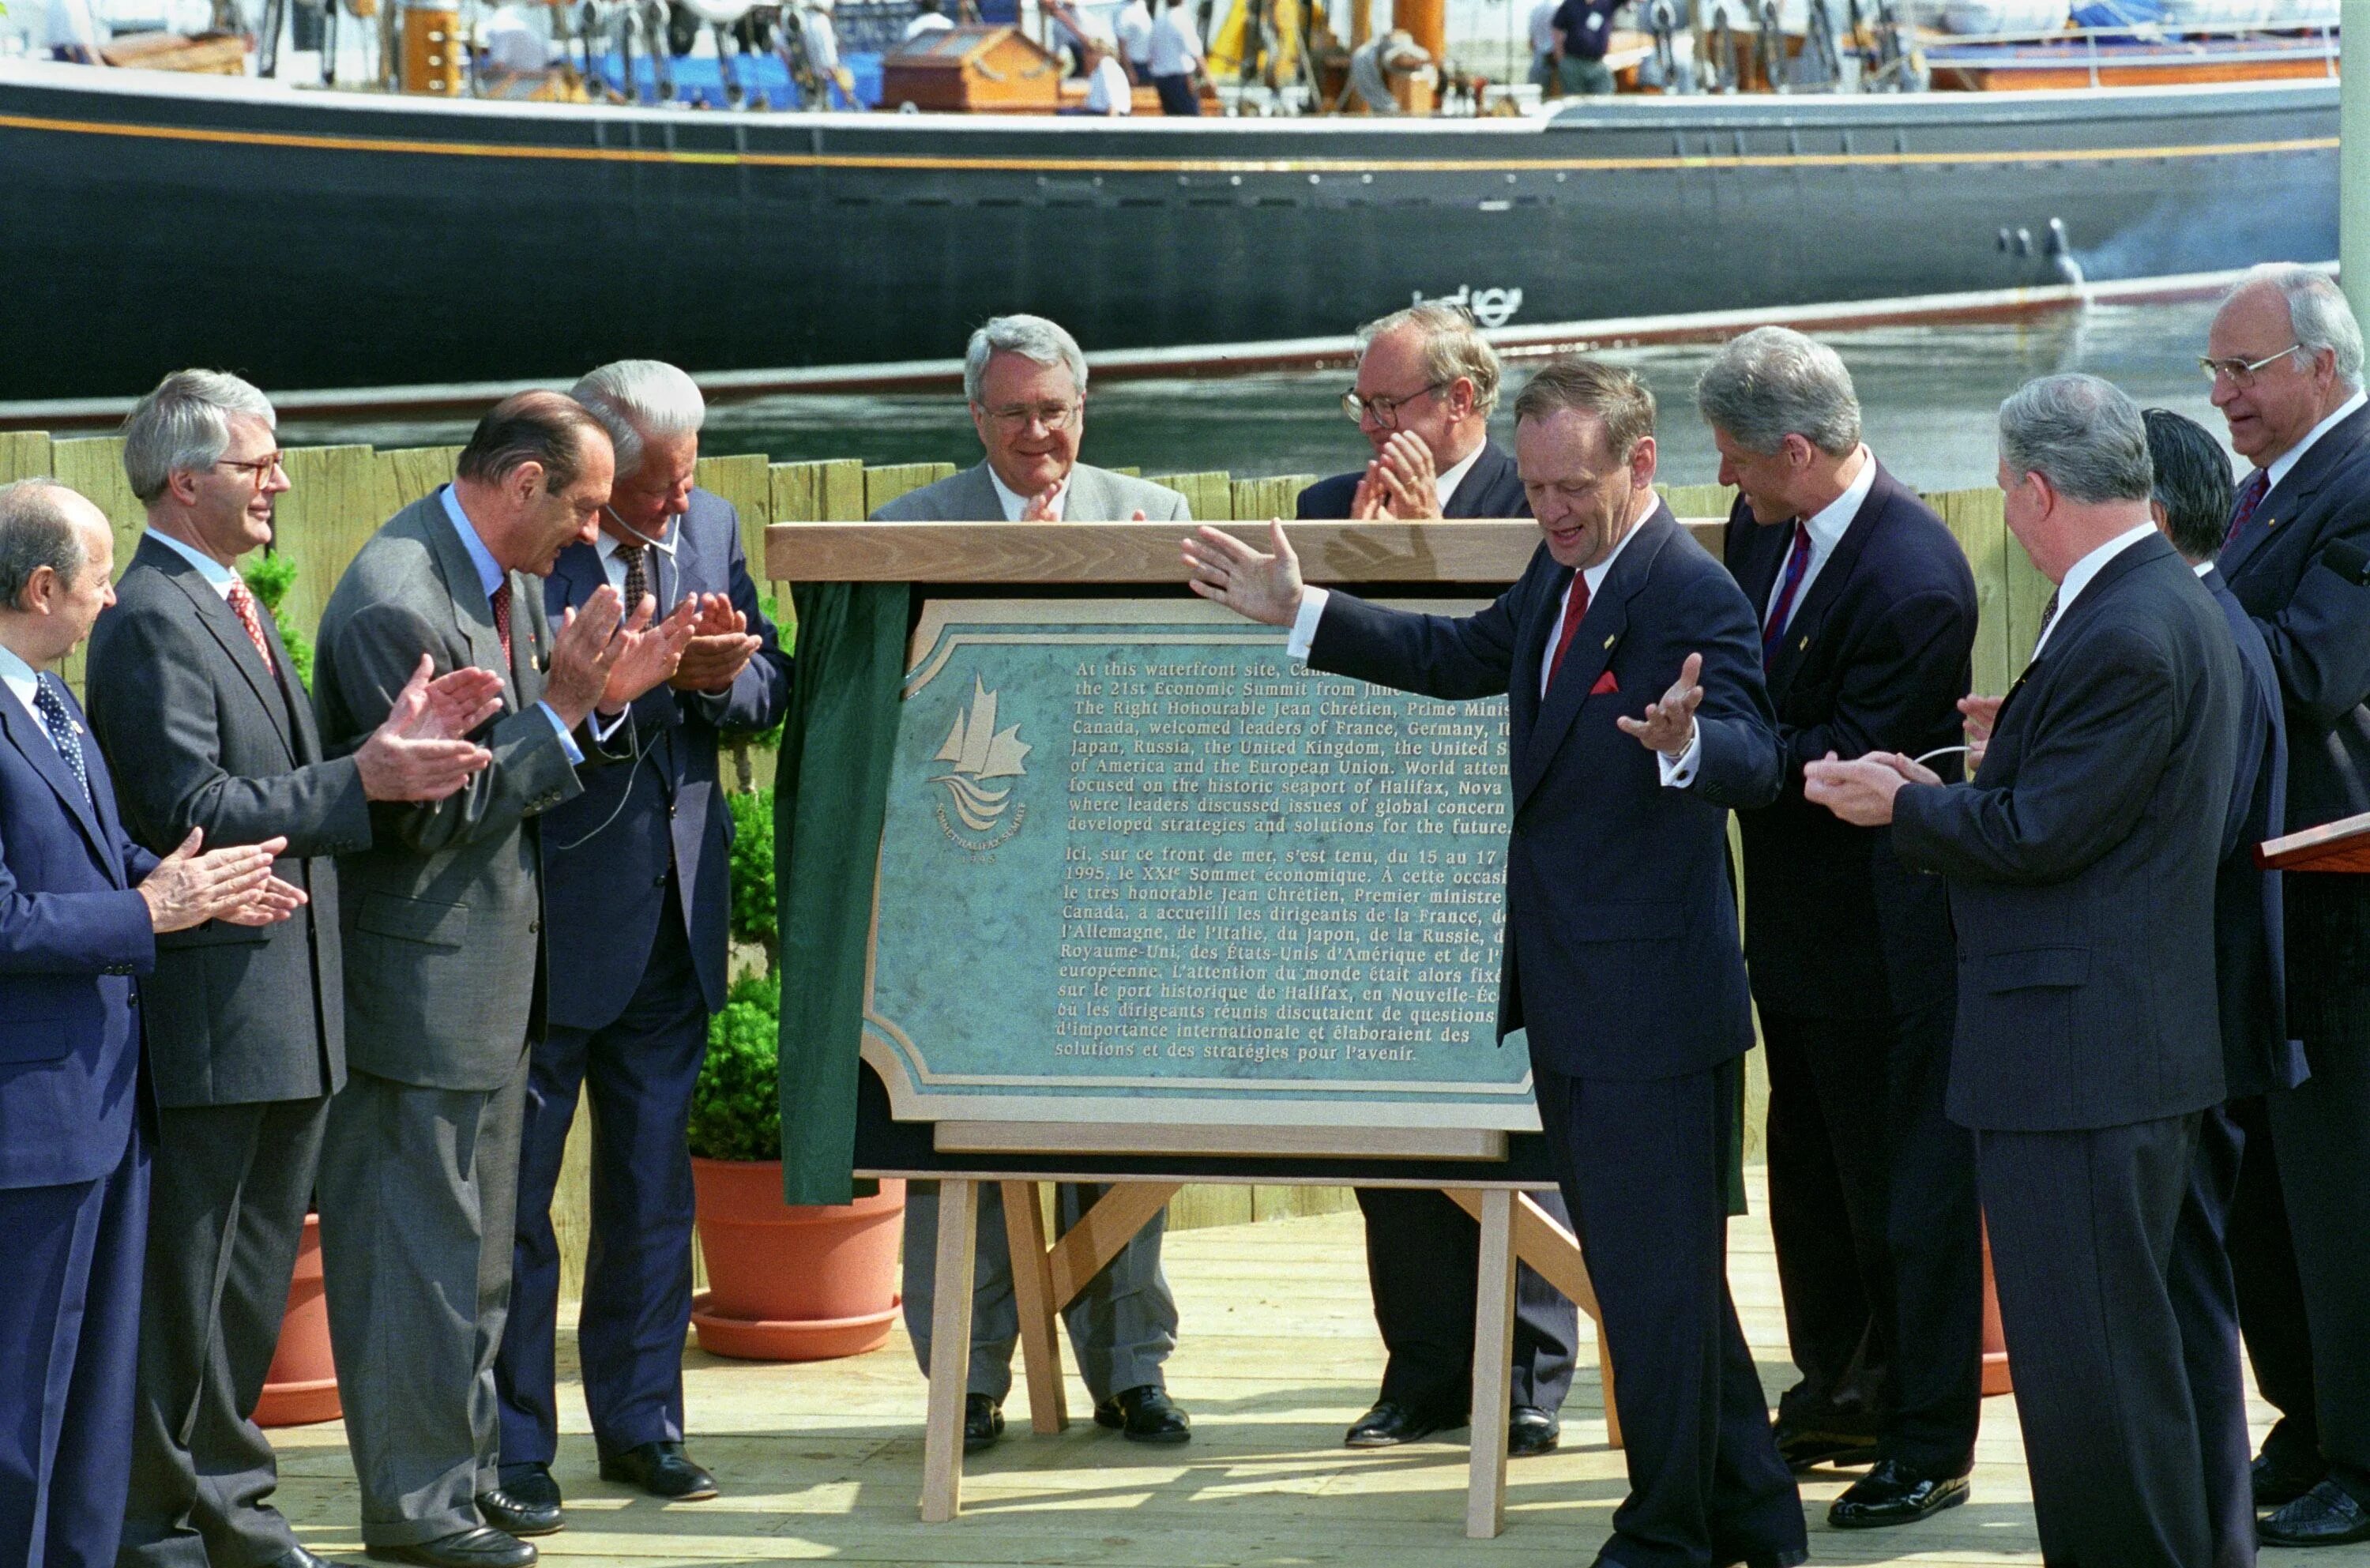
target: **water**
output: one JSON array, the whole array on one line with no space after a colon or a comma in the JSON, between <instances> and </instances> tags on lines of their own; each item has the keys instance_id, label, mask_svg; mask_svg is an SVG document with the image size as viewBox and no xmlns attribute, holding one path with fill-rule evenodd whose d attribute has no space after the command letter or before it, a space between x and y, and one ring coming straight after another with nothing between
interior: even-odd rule
<instances>
[{"instance_id":1,"label":"water","mask_svg":"<svg viewBox=\"0 0 2370 1568\"><path fill-rule=\"evenodd\" d=\"M1825 335L1854 373L1870 444L1904 481L1926 490L1987 486L1996 478L1995 411L1999 401L2028 378L2061 371L2083 370L2115 381L2146 405L2173 408L2224 433L2196 364L2213 309L2212 302L2098 306L2019 324L1887 328ZM1237 477L1340 472L1363 461L1367 448L1338 407L1346 370L1207 379L1113 381L1091 387L1084 458L1155 473L1227 469ZM703 445L709 454L762 452L777 461L859 457L869 464L978 460L978 443L959 394L931 393L781 396L712 409ZM1661 400L1661 477L1669 483L1711 482L1718 458L1692 404L1692 385L1714 346L1686 345L1616 351L1605 356L1636 368ZM288 445L365 441L383 447L459 443L467 438L468 421L290 421L281 433ZM1508 407L1529 366L1511 365L1501 408ZM1494 426L1504 440L1509 423L1502 411Z\"/></svg>"}]
</instances>

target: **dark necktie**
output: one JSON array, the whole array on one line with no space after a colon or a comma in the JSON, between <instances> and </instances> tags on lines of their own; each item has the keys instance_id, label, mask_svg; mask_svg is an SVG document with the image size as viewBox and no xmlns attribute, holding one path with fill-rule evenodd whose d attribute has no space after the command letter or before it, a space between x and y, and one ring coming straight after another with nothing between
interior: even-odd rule
<instances>
[{"instance_id":1,"label":"dark necktie","mask_svg":"<svg viewBox=\"0 0 2370 1568\"><path fill-rule=\"evenodd\" d=\"M2223 547L2227 548L2237 541L2244 529L2252 519L2270 488L2270 478L2267 467L2254 470L2241 489L2233 510L2231 524Z\"/></svg>"},{"instance_id":2,"label":"dark necktie","mask_svg":"<svg viewBox=\"0 0 2370 1568\"><path fill-rule=\"evenodd\" d=\"M1592 596L1584 575L1576 571L1570 589L1562 628L1549 665L1548 679L1549 689L1572 642L1578 627L1585 616Z\"/></svg>"},{"instance_id":3,"label":"dark necktie","mask_svg":"<svg viewBox=\"0 0 2370 1568\"><path fill-rule=\"evenodd\" d=\"M507 675L512 655L511 621L512 586L507 573L489 596L489 603L506 668L503 674Z\"/></svg>"},{"instance_id":4,"label":"dark necktie","mask_svg":"<svg viewBox=\"0 0 2370 1568\"><path fill-rule=\"evenodd\" d=\"M1806 525L1798 519L1795 523L1791 548L1784 567L1783 575L1764 628L1763 644L1766 668L1773 664L1779 648L1812 553L1812 545Z\"/></svg>"},{"instance_id":5,"label":"dark necktie","mask_svg":"<svg viewBox=\"0 0 2370 1568\"><path fill-rule=\"evenodd\" d=\"M618 545L615 553L624 563L623 610L629 618L649 592L644 568L646 547L639 545Z\"/></svg>"},{"instance_id":6,"label":"dark necktie","mask_svg":"<svg viewBox=\"0 0 2370 1568\"><path fill-rule=\"evenodd\" d=\"M2054 588L2045 604L2043 613L2036 637L2036 654L2060 610L2062 589Z\"/></svg>"},{"instance_id":7,"label":"dark necktie","mask_svg":"<svg viewBox=\"0 0 2370 1568\"><path fill-rule=\"evenodd\" d=\"M59 755L82 789L86 801L92 799L86 765L77 726L52 676L45 673L37 676L34 704Z\"/></svg>"}]
</instances>

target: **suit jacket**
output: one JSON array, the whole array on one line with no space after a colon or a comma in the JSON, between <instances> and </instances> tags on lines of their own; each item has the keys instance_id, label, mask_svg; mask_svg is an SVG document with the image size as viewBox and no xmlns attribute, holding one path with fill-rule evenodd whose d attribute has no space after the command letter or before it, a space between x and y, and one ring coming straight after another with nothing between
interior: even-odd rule
<instances>
[{"instance_id":1,"label":"suit jacket","mask_svg":"<svg viewBox=\"0 0 2370 1568\"><path fill-rule=\"evenodd\" d=\"M1191 522L1190 508L1181 492L1079 462L1073 468L1064 513L1065 521L1088 522L1126 521L1140 510L1150 522ZM1004 518L1004 508L984 461L971 468L893 500L871 514L874 521L996 521Z\"/></svg>"},{"instance_id":2,"label":"suit jacket","mask_svg":"<svg viewBox=\"0 0 2370 1568\"><path fill-rule=\"evenodd\" d=\"M116 808L112 779L98 745L84 742L90 792L85 793L40 726L13 695L0 691L0 1189L94 1182L120 1165L138 1112L140 1038L134 980L155 966L156 943L147 905L134 888L157 861L125 835Z\"/></svg>"},{"instance_id":3,"label":"suit jacket","mask_svg":"<svg viewBox=\"0 0 2370 1568\"><path fill-rule=\"evenodd\" d=\"M438 803L374 802L372 846L339 858L348 1055L352 1066L405 1085L489 1093L508 1080L530 1035L541 1032L543 929L541 852L535 817L581 790L556 725L538 710L551 641L540 583L523 572L511 571L512 657L507 665L475 567L435 492L413 504L381 527L350 563L323 612L315 686L326 745L337 755L351 752L384 719L425 651L440 674L470 663L503 674L505 709L475 735L494 758L466 788ZM586 726L577 735L588 759L599 755ZM630 748L630 723L612 740Z\"/></svg>"},{"instance_id":4,"label":"suit jacket","mask_svg":"<svg viewBox=\"0 0 2370 1568\"><path fill-rule=\"evenodd\" d=\"M283 923L255 928L216 921L159 937L156 974L144 989L149 1067L159 1104L170 1108L303 1099L334 1092L345 1079L342 964L335 855L363 849L372 841L369 806L352 757L326 760L311 701L294 676L270 612L256 605L279 678L266 665L224 598L186 558L155 540L143 540L91 638L87 681L94 729L119 781L119 802L133 836L155 853L168 853L198 826L208 848L249 844L283 834L290 841L276 874L310 893L310 904Z\"/></svg>"},{"instance_id":5,"label":"suit jacket","mask_svg":"<svg viewBox=\"0 0 2370 1568\"><path fill-rule=\"evenodd\" d=\"M2260 628L2281 683L2290 757L2285 828L2291 833L2370 810L2370 591L2319 563L2326 546L2341 541L2370 550L2370 409L2365 407L2323 435L2263 499L2244 536L2221 554L2216 567Z\"/></svg>"},{"instance_id":6,"label":"suit jacket","mask_svg":"<svg viewBox=\"0 0 2370 1568\"><path fill-rule=\"evenodd\" d=\"M2226 1091L2233 1100L2296 1086L2307 1076L2302 1045L2290 1038L2286 1019L2282 873L2256 866L2253 847L2283 834L2287 787L2287 754L2278 677L2260 630L2215 568L2200 574L2228 626L2244 676L2232 795L2226 819L2215 892L2215 949Z\"/></svg>"},{"instance_id":7,"label":"suit jacket","mask_svg":"<svg viewBox=\"0 0 2370 1568\"><path fill-rule=\"evenodd\" d=\"M1883 749L1914 756L1961 742L1962 721L1954 705L1970 688L1977 610L1975 586L1963 552L1935 513L1880 466L1867 498L1791 614L1784 641L1764 673L1777 717L1785 782L1777 801L1739 816L1745 870L1745 948L1754 997L1766 1009L1801 1017L1872 1018L1909 1011L1946 996L1956 964L1945 889L1936 878L1905 871L1882 832L1851 825L1802 796L1803 765L1833 751L1847 758ZM1723 560L1765 623L1793 536L1790 526L1761 526L1740 499L1729 520ZM1946 781L1962 776L1957 756L1936 759Z\"/></svg>"},{"instance_id":8,"label":"suit jacket","mask_svg":"<svg viewBox=\"0 0 2370 1568\"><path fill-rule=\"evenodd\" d=\"M1959 951L1959 1023L1946 1109L1956 1123L1983 1130L2059 1131L2111 1127L2195 1112L2225 1098L2215 958L2215 888L2234 774L2243 678L2218 606L2161 536L2150 536L2111 558L2061 616L2041 654L2008 692L1973 784L1902 789L1894 798L1893 846L1906 865L1948 875Z\"/></svg>"},{"instance_id":9,"label":"suit jacket","mask_svg":"<svg viewBox=\"0 0 2370 1568\"><path fill-rule=\"evenodd\" d=\"M1537 686L1570 570L1559 566L1542 544L1519 581L1478 615L1457 618L1386 610L1338 592L1330 597L1312 645L1309 666L1450 700L1508 695L1512 804L1499 1034L1525 1027L1534 1059L1571 1077L1643 1080L1704 1071L1749 1051L1754 1037L1726 849L1727 810L1766 805L1778 792L1780 770L1753 610L1729 577L1660 504L1614 559L1544 702ZM1687 789L1663 787L1655 755L1615 725L1616 716L1641 717L1696 651L1704 656L1698 775Z\"/></svg>"},{"instance_id":10,"label":"suit jacket","mask_svg":"<svg viewBox=\"0 0 2370 1568\"><path fill-rule=\"evenodd\" d=\"M1532 513L1513 456L1494 441L1488 441L1442 510L1444 516L1452 518L1528 518ZM1300 492L1295 515L1302 520L1348 519L1358 484L1364 478L1363 469L1321 479Z\"/></svg>"},{"instance_id":11,"label":"suit jacket","mask_svg":"<svg viewBox=\"0 0 2370 1568\"><path fill-rule=\"evenodd\" d=\"M695 488L686 512L674 523L673 561L651 548L644 562L662 604L676 604L687 594L728 594L764 645L727 690L710 696L657 686L633 704L638 754L631 765L586 770L583 792L552 809L542 821L546 905L559 936L547 959L549 1021L592 1030L615 1022L641 981L662 917L683 920L708 1009L722 1009L728 984L731 817L719 787L719 734L765 730L780 721L788 707L791 669L746 568L736 510L719 495ZM596 546L572 545L563 550L544 587L550 617L583 605L608 579ZM680 894L671 908L665 894L671 870Z\"/></svg>"}]
</instances>

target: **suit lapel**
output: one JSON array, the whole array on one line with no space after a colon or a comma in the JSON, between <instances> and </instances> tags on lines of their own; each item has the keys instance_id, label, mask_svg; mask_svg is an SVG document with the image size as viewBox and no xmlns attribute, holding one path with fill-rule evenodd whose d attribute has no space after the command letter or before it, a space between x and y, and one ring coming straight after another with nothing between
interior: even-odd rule
<instances>
[{"instance_id":1,"label":"suit lapel","mask_svg":"<svg viewBox=\"0 0 2370 1568\"><path fill-rule=\"evenodd\" d=\"M293 758L300 767L322 761L322 749L309 693L299 679L273 616L259 607L260 622L272 654L290 723Z\"/></svg>"},{"instance_id":2,"label":"suit lapel","mask_svg":"<svg viewBox=\"0 0 2370 1568\"><path fill-rule=\"evenodd\" d=\"M285 699L244 627L219 591L186 559L166 547L144 540L134 559L144 559L190 601L199 620L235 667L267 714L283 748L294 761L295 752ZM285 653L270 632L267 632L282 668L285 669ZM270 626L270 617L258 605L259 622Z\"/></svg>"},{"instance_id":3,"label":"suit lapel","mask_svg":"<svg viewBox=\"0 0 2370 1568\"><path fill-rule=\"evenodd\" d=\"M1501 480L1503 471L1512 461L1495 443L1485 441L1485 444L1442 511L1446 518L1471 519L1482 517L1486 498L1491 495Z\"/></svg>"},{"instance_id":4,"label":"suit lapel","mask_svg":"<svg viewBox=\"0 0 2370 1568\"><path fill-rule=\"evenodd\" d=\"M2370 432L2370 406L2357 410L2324 434L2299 459L2287 475L2265 495L2242 536L2224 551L2217 563L2226 579L2235 579L2262 547L2270 542L2282 518L2295 516Z\"/></svg>"},{"instance_id":5,"label":"suit lapel","mask_svg":"<svg viewBox=\"0 0 2370 1568\"><path fill-rule=\"evenodd\" d=\"M443 507L441 492L421 504L431 507L427 526L433 559L454 613L455 628L469 649L471 663L502 675L507 688L505 694L514 709L523 707L513 671L503 657L500 636L493 624L490 605L475 564ZM523 606L519 603L513 573L513 630Z\"/></svg>"},{"instance_id":6,"label":"suit lapel","mask_svg":"<svg viewBox=\"0 0 2370 1568\"><path fill-rule=\"evenodd\" d=\"M2108 560L2083 588L2071 605L2065 607L2051 628L2049 640L2039 656L2030 662L2005 694L1994 724L1994 735L1998 733L2017 696L2025 688L2031 676L2041 667L2052 649L2064 650L2102 604L2108 592L2124 576L2157 559L2172 553L2171 545L2159 534L2136 541Z\"/></svg>"},{"instance_id":7,"label":"suit lapel","mask_svg":"<svg viewBox=\"0 0 2370 1568\"><path fill-rule=\"evenodd\" d=\"M50 739L45 727L11 694L0 694L0 729L55 792L86 836L101 865L109 868L121 881L121 867L113 847L101 824L94 803L99 776L96 771L97 744L85 729L85 767L93 769L93 790L86 793Z\"/></svg>"},{"instance_id":8,"label":"suit lapel","mask_svg":"<svg viewBox=\"0 0 2370 1568\"><path fill-rule=\"evenodd\" d=\"M1590 602L1559 671L1554 675L1518 762L1513 783L1513 806L1518 812L1543 778L1593 687L1605 672L1627 628L1627 603L1645 582L1654 559L1676 525L1659 501L1652 514L1637 527L1637 536L1628 540ZM1534 686L1547 656L1543 635L1536 654L1526 659ZM1539 617L1552 627L1554 617L1551 610Z\"/></svg>"},{"instance_id":9,"label":"suit lapel","mask_svg":"<svg viewBox=\"0 0 2370 1568\"><path fill-rule=\"evenodd\" d=\"M1785 691L1823 627L1824 617L1843 592L1875 528L1888 496L1889 477L1880 467L1870 489L1836 547L1794 609L1775 657L1764 673L1773 702Z\"/></svg>"}]
</instances>

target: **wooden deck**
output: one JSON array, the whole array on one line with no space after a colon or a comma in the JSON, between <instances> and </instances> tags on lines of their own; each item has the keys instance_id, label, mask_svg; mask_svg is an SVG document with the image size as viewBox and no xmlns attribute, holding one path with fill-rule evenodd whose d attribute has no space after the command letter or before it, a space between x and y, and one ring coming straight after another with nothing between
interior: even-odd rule
<instances>
[{"instance_id":1,"label":"wooden deck","mask_svg":"<svg viewBox=\"0 0 2370 1568\"><path fill-rule=\"evenodd\" d=\"M569 1497L569 1528L540 1543L555 1568L844 1562L871 1564L1585 1564L1624 1491L1620 1455L1605 1447L1592 1355L1584 1348L1559 1454L1513 1465L1506 1533L1492 1542L1464 1539L1466 1447L1445 1441L1380 1454L1351 1455L1340 1434L1369 1403L1382 1364L1367 1298L1359 1217L1341 1214L1173 1234L1166 1256L1184 1321L1169 1387L1196 1420L1195 1441L1178 1450L1130 1446L1082 1418L1088 1402L1074 1378L1070 1407L1081 1417L1058 1438L1028 1435L1025 1391L1016 1386L1006 1441L966 1465L964 1518L930 1527L917 1521L924 1386L903 1333L870 1356L802 1366L731 1363L689 1350L686 1378L694 1454L719 1475L724 1497L667 1507L598 1481L578 1387L563 1382L560 1482ZM1804 1486L1814 1562L1968 1564L2040 1562L2011 1400L1986 1401L1973 1501L1916 1528L1859 1534L1825 1530L1823 1505L1849 1478L1822 1471ZM315 1550L358 1557L354 1493L339 1425L282 1432L283 1505ZM1732 1286L1771 1397L1789 1379L1757 1170L1749 1172L1755 1212L1731 1230ZM2370 1568L2370 1545L2310 1553L2265 1552L2265 1562ZM573 1343L562 1339L562 1378L573 1379ZM2271 1412L2255 1404L2258 1436Z\"/></svg>"}]
</instances>

